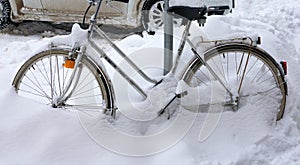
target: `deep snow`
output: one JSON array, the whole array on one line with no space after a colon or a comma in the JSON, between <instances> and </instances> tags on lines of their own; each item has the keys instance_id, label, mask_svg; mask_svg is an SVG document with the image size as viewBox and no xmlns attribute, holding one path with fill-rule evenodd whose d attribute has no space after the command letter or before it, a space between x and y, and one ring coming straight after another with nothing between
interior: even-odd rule
<instances>
[{"instance_id":1,"label":"deep snow","mask_svg":"<svg viewBox=\"0 0 300 165\"><path fill-rule=\"evenodd\" d=\"M207 24L203 29L207 36L214 38L238 32L251 33L257 33L263 38L261 47L265 49L279 61L284 60L288 61L289 67L288 79L289 91L285 117L275 125L270 125L251 113L244 113L251 116L243 116L228 112L224 113L217 128L209 138L203 142L198 141L199 132L205 116L200 115L187 135L179 142L171 148L156 155L144 157L132 157L119 155L105 149L94 142L86 133L81 125L76 113L67 111L62 111L38 104L15 94L11 86L14 75L20 66L28 56L45 44L46 39L36 36L19 36L0 34L0 75L1 79L0 84L0 164L105 164L198 164L300 164L300 108L299 97L300 75L299 71L300 41L300 21L299 2L290 0L283 2L279 0L254 0L250 1L242 0L237 2L233 13L226 16L217 16L209 18ZM121 42L129 50L145 46L154 46L159 44L159 38L148 36L142 39L137 36L133 36ZM142 130L143 126L135 128Z\"/></svg>"}]
</instances>

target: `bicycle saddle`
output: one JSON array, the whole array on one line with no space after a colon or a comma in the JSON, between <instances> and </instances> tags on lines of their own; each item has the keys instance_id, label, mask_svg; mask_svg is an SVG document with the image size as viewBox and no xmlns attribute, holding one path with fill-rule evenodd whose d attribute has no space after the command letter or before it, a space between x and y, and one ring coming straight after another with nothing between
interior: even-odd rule
<instances>
[{"instance_id":1,"label":"bicycle saddle","mask_svg":"<svg viewBox=\"0 0 300 165\"><path fill-rule=\"evenodd\" d=\"M192 21L193 20L198 20L202 18L203 18L203 17L207 12L207 7L196 7L180 6L173 6L169 8L168 12L170 12L174 14L178 15Z\"/></svg>"}]
</instances>

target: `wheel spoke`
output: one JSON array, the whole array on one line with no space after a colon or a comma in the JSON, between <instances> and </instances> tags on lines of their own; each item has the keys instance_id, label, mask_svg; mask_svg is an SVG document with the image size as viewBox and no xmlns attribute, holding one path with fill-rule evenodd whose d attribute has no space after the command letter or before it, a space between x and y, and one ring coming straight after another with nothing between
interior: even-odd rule
<instances>
[{"instance_id":1,"label":"wheel spoke","mask_svg":"<svg viewBox=\"0 0 300 165\"><path fill-rule=\"evenodd\" d=\"M225 54L221 54L223 55L219 54L219 60L221 68L220 67L221 72L220 72L223 76L225 81L227 82L226 79L227 81L225 74L224 64L222 62L222 58L225 58ZM227 64L228 64L228 63L227 62Z\"/></svg>"},{"instance_id":2,"label":"wheel spoke","mask_svg":"<svg viewBox=\"0 0 300 165\"><path fill-rule=\"evenodd\" d=\"M37 66L40 72L43 76L48 84L50 85L51 84L50 81L48 74L48 72L43 61L44 60L40 60L40 62L41 62L43 67L43 71L42 72L38 66ZM43 72L44 70L45 74Z\"/></svg>"},{"instance_id":3,"label":"wheel spoke","mask_svg":"<svg viewBox=\"0 0 300 165\"><path fill-rule=\"evenodd\" d=\"M73 97L67 100L69 101L84 99L97 97L98 96L102 96L102 94L97 94L88 96L78 97Z\"/></svg>"},{"instance_id":4,"label":"wheel spoke","mask_svg":"<svg viewBox=\"0 0 300 165\"><path fill-rule=\"evenodd\" d=\"M86 83L87 84L83 86L78 89L77 88L79 87L79 85L74 92L74 94L78 94L76 93L83 91L81 90L85 89L86 86L90 84L93 84L91 83L95 80L90 80L90 81Z\"/></svg>"},{"instance_id":5,"label":"wheel spoke","mask_svg":"<svg viewBox=\"0 0 300 165\"><path fill-rule=\"evenodd\" d=\"M91 91L95 91L93 90L97 89L101 87L97 86L96 87L88 89L82 92L78 93L74 93L74 95L81 95L87 93Z\"/></svg>"},{"instance_id":6,"label":"wheel spoke","mask_svg":"<svg viewBox=\"0 0 300 165\"><path fill-rule=\"evenodd\" d=\"M256 60L251 66L250 68L249 66L248 72L247 70L246 77L256 65L258 61L258 59L256 59Z\"/></svg>"},{"instance_id":7,"label":"wheel spoke","mask_svg":"<svg viewBox=\"0 0 300 165\"><path fill-rule=\"evenodd\" d=\"M239 62L237 73L238 77L240 77L241 72L240 72L242 69L242 65L244 57L244 52L240 60L240 64ZM238 80L239 80L239 79L238 78Z\"/></svg>"},{"instance_id":8,"label":"wheel spoke","mask_svg":"<svg viewBox=\"0 0 300 165\"><path fill-rule=\"evenodd\" d=\"M258 84L259 80L261 80L270 70L269 69L262 74L261 75L256 81Z\"/></svg>"},{"instance_id":9,"label":"wheel spoke","mask_svg":"<svg viewBox=\"0 0 300 165\"><path fill-rule=\"evenodd\" d=\"M41 96L50 100L48 101L51 101L51 99L46 93L42 91L43 92L39 91L33 87L23 82L23 85L26 86L36 92L37 92L37 94L32 92L33 91L31 91L20 89L18 90L25 92L37 95L37 96Z\"/></svg>"},{"instance_id":10,"label":"wheel spoke","mask_svg":"<svg viewBox=\"0 0 300 165\"><path fill-rule=\"evenodd\" d=\"M68 108L68 106L71 107L82 108L81 112L82 111L95 111L93 112L97 111L92 109L103 109L103 105L102 104L100 105L86 104L78 104L76 105L66 105Z\"/></svg>"},{"instance_id":11,"label":"wheel spoke","mask_svg":"<svg viewBox=\"0 0 300 165\"><path fill-rule=\"evenodd\" d=\"M60 74L59 65L58 60L58 56L54 56L56 57L56 63L57 73L58 81L59 91L59 95L63 94L62 93L61 79Z\"/></svg>"},{"instance_id":12,"label":"wheel spoke","mask_svg":"<svg viewBox=\"0 0 300 165\"><path fill-rule=\"evenodd\" d=\"M220 73L222 76L222 79L223 77L225 81L226 80L225 75L221 73L225 73L224 72L222 68L221 70L220 67L217 67L221 65L223 69L223 67L223 65L221 64L218 65L213 58L212 61L214 65L214 67L212 67L217 69L217 72L215 73L219 73L218 75L218 77Z\"/></svg>"},{"instance_id":13,"label":"wheel spoke","mask_svg":"<svg viewBox=\"0 0 300 165\"><path fill-rule=\"evenodd\" d=\"M29 77L26 75L24 76L36 87L46 96L49 98L50 98L41 86L41 85L36 84L39 82L35 83L34 81L34 80L33 80ZM35 79L37 81L36 77ZM26 84L25 82L24 84Z\"/></svg>"}]
</instances>

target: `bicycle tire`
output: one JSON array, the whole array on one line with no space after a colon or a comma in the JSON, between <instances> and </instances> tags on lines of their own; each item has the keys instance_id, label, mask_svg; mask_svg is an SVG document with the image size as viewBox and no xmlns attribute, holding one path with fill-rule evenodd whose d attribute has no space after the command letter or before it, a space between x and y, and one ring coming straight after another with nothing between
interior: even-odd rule
<instances>
[{"instance_id":1,"label":"bicycle tire","mask_svg":"<svg viewBox=\"0 0 300 165\"><path fill-rule=\"evenodd\" d=\"M217 75L221 75L223 80L229 88L234 89L233 84L237 84L236 91L241 87L240 93L245 93L242 95L246 96L248 91L248 97L261 95L261 99L265 99L274 98L274 102L279 102L276 111L276 121L280 120L283 116L285 109L287 90L287 86L285 80L283 71L275 60L266 52L261 49L246 44L238 43L233 44L223 44L215 47L205 52L204 57L206 62L216 68ZM205 85L206 81L211 81L211 78L208 74L207 70L198 58L195 58L190 61L186 70L183 76L183 80L188 84L192 86ZM233 72L229 73L228 68L235 69L236 74ZM248 65L246 65L248 55L249 57ZM268 88L261 85L270 85ZM245 71L243 80L242 78L244 69ZM236 82L233 80L236 76ZM240 81L244 82L240 85ZM257 94L253 93L257 90ZM234 78L230 76L233 74ZM220 65L217 69L217 65ZM275 94L275 96L270 94Z\"/></svg>"},{"instance_id":2,"label":"bicycle tire","mask_svg":"<svg viewBox=\"0 0 300 165\"><path fill-rule=\"evenodd\" d=\"M63 63L70 51L63 49L51 49L39 53L32 57L24 63L17 73L12 84L18 94L44 104L50 105L55 108L59 108L71 110L91 111L112 110L114 109L114 97L112 92L113 90L108 82L109 80L100 67L92 60L88 57L84 55L81 60L82 72L77 84L72 87L74 87L70 97L66 100L61 105L57 106L54 103L55 99L60 96L61 92L64 89L73 69L63 67Z\"/></svg>"}]
</instances>

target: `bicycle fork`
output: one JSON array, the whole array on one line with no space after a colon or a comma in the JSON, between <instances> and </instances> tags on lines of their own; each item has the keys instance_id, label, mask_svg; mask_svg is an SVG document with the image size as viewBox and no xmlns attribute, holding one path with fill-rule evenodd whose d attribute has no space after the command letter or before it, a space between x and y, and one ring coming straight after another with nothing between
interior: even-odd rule
<instances>
[{"instance_id":1,"label":"bicycle fork","mask_svg":"<svg viewBox=\"0 0 300 165\"><path fill-rule=\"evenodd\" d=\"M72 50L71 55L77 54L76 60L75 61L75 65L73 69L73 71L71 75L69 80L68 81L66 86L63 90L59 97L52 101L52 105L53 107L57 107L61 105L64 105L65 101L73 94L74 90L74 89L77 85L82 71L81 62L82 57L85 50L86 49L85 46L81 46L78 51L78 47L76 45L75 48ZM71 89L72 84L73 84L73 88ZM75 78L75 76L77 72L77 76Z\"/></svg>"}]
</instances>

